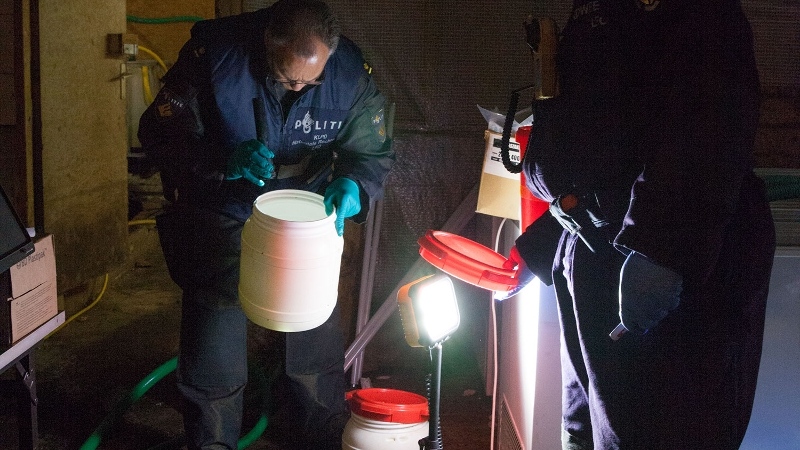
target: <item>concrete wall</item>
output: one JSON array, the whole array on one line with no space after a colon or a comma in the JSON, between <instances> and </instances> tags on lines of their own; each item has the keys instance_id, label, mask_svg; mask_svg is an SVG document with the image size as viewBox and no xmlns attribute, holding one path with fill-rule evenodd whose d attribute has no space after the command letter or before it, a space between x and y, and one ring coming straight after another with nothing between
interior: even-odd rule
<instances>
[{"instance_id":1,"label":"concrete wall","mask_svg":"<svg viewBox=\"0 0 800 450\"><path fill-rule=\"evenodd\" d=\"M170 65L174 61L178 51L189 35L190 22L149 25L130 24L126 19L127 14L151 18L182 16L214 17L213 2L176 1L171 2L108 0L75 0L70 2L44 1L39 2L39 29L41 82L41 153L43 230L54 235L58 258L59 290L63 292L91 280L124 261L127 255L128 186L127 159L128 153L125 82L118 77L128 70L123 60L106 56L106 34L132 32L140 36L140 44L155 52Z\"/></svg>"},{"instance_id":2,"label":"concrete wall","mask_svg":"<svg viewBox=\"0 0 800 450\"><path fill-rule=\"evenodd\" d=\"M41 1L38 6L38 36L40 49L38 59L40 90L41 148L33 148L41 154L41 186L42 222L36 227L54 235L60 293L104 273L125 259L127 248L127 195L125 106L120 75L125 69L120 60L106 57L106 34L125 32L125 0L73 0L69 2Z\"/></svg>"}]
</instances>

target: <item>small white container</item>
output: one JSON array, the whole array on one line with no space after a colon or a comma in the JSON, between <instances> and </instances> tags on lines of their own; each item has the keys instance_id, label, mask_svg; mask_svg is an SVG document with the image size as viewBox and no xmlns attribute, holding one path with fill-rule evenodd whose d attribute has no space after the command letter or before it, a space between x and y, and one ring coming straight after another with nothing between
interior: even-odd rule
<instances>
[{"instance_id":1,"label":"small white container","mask_svg":"<svg viewBox=\"0 0 800 450\"><path fill-rule=\"evenodd\" d=\"M239 297L246 316L257 325L273 330L287 332L304 331L318 327L329 318L337 301L339 277L343 244L343 238L337 234L334 223L335 214L326 215L322 195L300 190L278 190L263 194L254 201L252 214L243 227L240 268Z\"/></svg>"},{"instance_id":2,"label":"small white container","mask_svg":"<svg viewBox=\"0 0 800 450\"><path fill-rule=\"evenodd\" d=\"M391 389L369 388L355 391L348 394L351 415L345 427L342 439L342 450L419 450L419 441L429 435L428 406L426 397L409 392Z\"/></svg>"}]
</instances>

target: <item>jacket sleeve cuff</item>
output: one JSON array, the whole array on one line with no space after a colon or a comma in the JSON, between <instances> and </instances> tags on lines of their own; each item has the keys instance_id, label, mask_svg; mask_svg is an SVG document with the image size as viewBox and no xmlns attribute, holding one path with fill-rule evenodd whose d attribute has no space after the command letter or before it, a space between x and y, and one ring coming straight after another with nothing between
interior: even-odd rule
<instances>
[{"instance_id":1,"label":"jacket sleeve cuff","mask_svg":"<svg viewBox=\"0 0 800 450\"><path fill-rule=\"evenodd\" d=\"M544 283L549 286L553 284L552 270L553 264L560 240L564 231L562 227L552 215L545 214L531 224L516 241L517 248L529 269Z\"/></svg>"}]
</instances>

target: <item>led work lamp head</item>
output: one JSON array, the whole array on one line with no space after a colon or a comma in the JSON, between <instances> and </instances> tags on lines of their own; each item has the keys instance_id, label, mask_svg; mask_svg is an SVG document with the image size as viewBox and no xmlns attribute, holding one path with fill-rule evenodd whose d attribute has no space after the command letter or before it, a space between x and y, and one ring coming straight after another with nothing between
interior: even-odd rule
<instances>
[{"instance_id":1,"label":"led work lamp head","mask_svg":"<svg viewBox=\"0 0 800 450\"><path fill-rule=\"evenodd\" d=\"M427 276L405 285L398 292L398 304L406 341L411 347L431 347L444 341L457 329L460 323L460 317L452 280L446 275L440 274Z\"/></svg>"}]
</instances>

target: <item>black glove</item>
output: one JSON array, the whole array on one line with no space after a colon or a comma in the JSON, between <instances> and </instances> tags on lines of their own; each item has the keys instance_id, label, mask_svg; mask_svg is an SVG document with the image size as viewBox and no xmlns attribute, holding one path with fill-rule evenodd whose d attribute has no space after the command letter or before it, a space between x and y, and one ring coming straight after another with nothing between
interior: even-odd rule
<instances>
[{"instance_id":1,"label":"black glove","mask_svg":"<svg viewBox=\"0 0 800 450\"><path fill-rule=\"evenodd\" d=\"M679 305L682 288L682 276L666 267L657 264L640 253L631 252L621 269L619 290L620 316L622 325L629 331L639 334L643 334L658 324L671 311Z\"/></svg>"},{"instance_id":2,"label":"black glove","mask_svg":"<svg viewBox=\"0 0 800 450\"><path fill-rule=\"evenodd\" d=\"M523 259L522 259L516 246L512 246L508 259L508 260L503 263L503 268L508 269L517 269L517 274L518 284L508 291L495 291L492 297L496 300L505 300L515 295L528 285L535 277L534 273L530 270Z\"/></svg>"}]
</instances>

